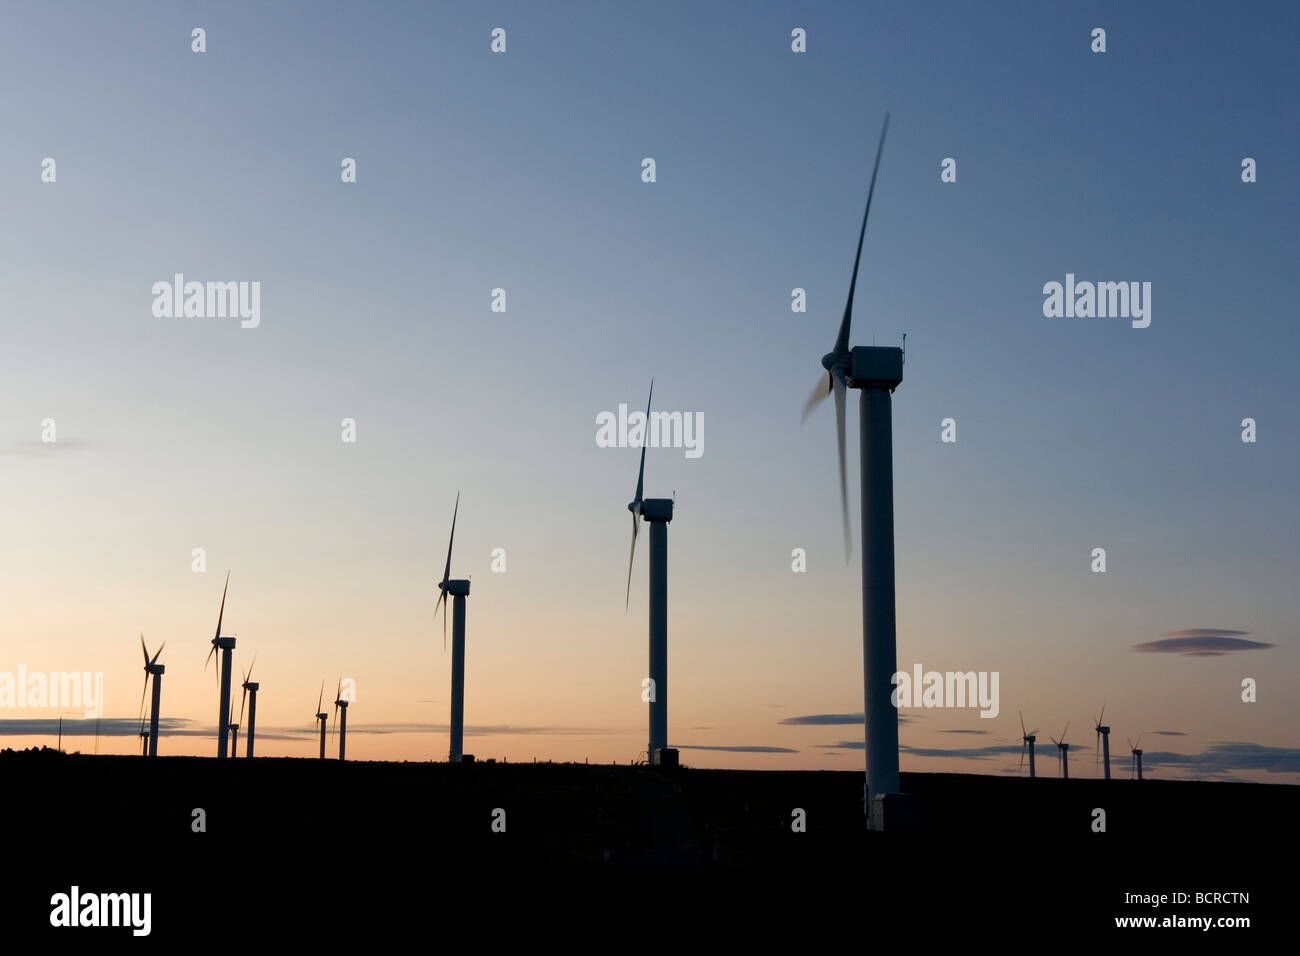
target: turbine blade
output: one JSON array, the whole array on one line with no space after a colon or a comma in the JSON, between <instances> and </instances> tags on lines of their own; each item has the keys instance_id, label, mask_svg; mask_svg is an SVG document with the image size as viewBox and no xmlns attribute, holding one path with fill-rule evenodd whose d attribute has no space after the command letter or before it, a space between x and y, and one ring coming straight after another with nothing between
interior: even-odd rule
<instances>
[{"instance_id":1,"label":"turbine blade","mask_svg":"<svg viewBox=\"0 0 1300 956\"><path fill-rule=\"evenodd\" d=\"M1135 746L1140 746L1140 743L1144 732L1140 733Z\"/></svg>"},{"instance_id":2,"label":"turbine blade","mask_svg":"<svg viewBox=\"0 0 1300 956\"><path fill-rule=\"evenodd\" d=\"M832 391L832 378L828 372L825 379L820 378L803 406L801 417L801 425L805 422L811 414Z\"/></svg>"},{"instance_id":3,"label":"turbine blade","mask_svg":"<svg viewBox=\"0 0 1300 956\"><path fill-rule=\"evenodd\" d=\"M646 445L650 445L650 403L654 401L654 378L650 379L650 397L646 399L646 428L645 435L641 439L641 468L637 472L637 497L633 498L633 502L640 506L641 500L641 490L645 484L646 470Z\"/></svg>"},{"instance_id":4,"label":"turbine blade","mask_svg":"<svg viewBox=\"0 0 1300 956\"><path fill-rule=\"evenodd\" d=\"M627 584L627 590L625 598L625 612L630 606L630 585L639 526L639 514L633 511L632 518L633 523L632 528L633 532L629 560L629 566Z\"/></svg>"},{"instance_id":5,"label":"turbine blade","mask_svg":"<svg viewBox=\"0 0 1300 956\"><path fill-rule=\"evenodd\" d=\"M1100 714L1098 718L1098 724L1101 725L1104 720L1104 714L1106 703L1107 702L1103 702L1103 706L1101 710Z\"/></svg>"},{"instance_id":6,"label":"turbine blade","mask_svg":"<svg viewBox=\"0 0 1300 956\"><path fill-rule=\"evenodd\" d=\"M217 644L213 643L208 656L205 660L204 669L205 671L215 652Z\"/></svg>"},{"instance_id":7,"label":"turbine blade","mask_svg":"<svg viewBox=\"0 0 1300 956\"><path fill-rule=\"evenodd\" d=\"M1021 753L1020 766L1017 773L1023 772L1024 760L1027 747L1027 741L1022 742L1022 749Z\"/></svg>"},{"instance_id":8,"label":"turbine blade","mask_svg":"<svg viewBox=\"0 0 1300 956\"><path fill-rule=\"evenodd\" d=\"M248 683L251 679L252 674L256 659L256 654L255 654L248 671L244 676L244 683Z\"/></svg>"},{"instance_id":9,"label":"turbine blade","mask_svg":"<svg viewBox=\"0 0 1300 956\"><path fill-rule=\"evenodd\" d=\"M242 725L248 691L246 683L246 680L241 699L241 707L239 724Z\"/></svg>"},{"instance_id":10,"label":"turbine blade","mask_svg":"<svg viewBox=\"0 0 1300 956\"><path fill-rule=\"evenodd\" d=\"M453 516L453 523L449 540L449 546L443 580L444 585L449 581L450 565L454 540L454 534L458 508L459 493L458 491Z\"/></svg>"},{"instance_id":11,"label":"turbine blade","mask_svg":"<svg viewBox=\"0 0 1300 956\"><path fill-rule=\"evenodd\" d=\"M142 651L144 658L146 669L150 663L148 653L143 640L143 636L141 632L140 638Z\"/></svg>"},{"instance_id":12,"label":"turbine blade","mask_svg":"<svg viewBox=\"0 0 1300 956\"><path fill-rule=\"evenodd\" d=\"M139 710L139 721L141 729L143 731L144 717L144 709L148 686L149 676L146 671Z\"/></svg>"},{"instance_id":13,"label":"turbine blade","mask_svg":"<svg viewBox=\"0 0 1300 956\"><path fill-rule=\"evenodd\" d=\"M228 571L223 593L216 632L214 636L214 640L221 637L221 626L224 613L224 604L228 588L229 572Z\"/></svg>"},{"instance_id":14,"label":"turbine blade","mask_svg":"<svg viewBox=\"0 0 1300 956\"><path fill-rule=\"evenodd\" d=\"M1068 731L1069 723L1068 721L1061 735L1061 742L1064 742Z\"/></svg>"},{"instance_id":15,"label":"turbine blade","mask_svg":"<svg viewBox=\"0 0 1300 956\"><path fill-rule=\"evenodd\" d=\"M889 114L886 113L880 137L862 223L846 306L833 351L839 355L847 352L851 326L852 308L866 226L889 121Z\"/></svg>"},{"instance_id":16,"label":"turbine blade","mask_svg":"<svg viewBox=\"0 0 1300 956\"><path fill-rule=\"evenodd\" d=\"M1023 716L1022 712L1018 710L1018 714L1022 731L1022 738L1028 735L1025 729L1025 725L1023 720Z\"/></svg>"},{"instance_id":17,"label":"turbine blade","mask_svg":"<svg viewBox=\"0 0 1300 956\"><path fill-rule=\"evenodd\" d=\"M321 708L323 701L323 694L324 680L322 683L319 697L318 698L318 705L316 709L317 714L321 713Z\"/></svg>"},{"instance_id":18,"label":"turbine blade","mask_svg":"<svg viewBox=\"0 0 1300 956\"><path fill-rule=\"evenodd\" d=\"M153 657L149 662L150 665L156 664L156 663L162 652L165 647L165 640Z\"/></svg>"},{"instance_id":19,"label":"turbine blade","mask_svg":"<svg viewBox=\"0 0 1300 956\"><path fill-rule=\"evenodd\" d=\"M831 374L835 399L839 475L840 481L845 557L846 563L850 561L852 542L847 494L846 461L845 443L846 385L842 373L838 369Z\"/></svg>"}]
</instances>

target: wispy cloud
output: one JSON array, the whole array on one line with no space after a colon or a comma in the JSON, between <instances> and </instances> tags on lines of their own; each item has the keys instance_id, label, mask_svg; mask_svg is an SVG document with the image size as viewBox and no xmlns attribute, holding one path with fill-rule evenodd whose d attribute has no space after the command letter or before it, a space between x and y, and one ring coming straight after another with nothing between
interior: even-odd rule
<instances>
[{"instance_id":1,"label":"wispy cloud","mask_svg":"<svg viewBox=\"0 0 1300 956\"><path fill-rule=\"evenodd\" d=\"M848 725L860 725L864 723L864 713L855 714L818 714L797 716L781 719L778 723L782 725L795 726L825 726ZM906 723L917 719L922 715L905 715L901 714L897 717L900 723Z\"/></svg>"},{"instance_id":2,"label":"wispy cloud","mask_svg":"<svg viewBox=\"0 0 1300 956\"><path fill-rule=\"evenodd\" d=\"M1251 632L1238 630L1210 628L1194 628L1167 632L1163 639L1131 645L1131 650L1136 652L1173 654L1202 657L1221 656L1230 652L1265 649L1277 646L1270 643L1248 640L1238 637Z\"/></svg>"},{"instance_id":3,"label":"wispy cloud","mask_svg":"<svg viewBox=\"0 0 1300 956\"><path fill-rule=\"evenodd\" d=\"M783 747L752 745L680 745L676 748L688 750L714 751L744 753L798 753L797 750Z\"/></svg>"},{"instance_id":4,"label":"wispy cloud","mask_svg":"<svg viewBox=\"0 0 1300 956\"><path fill-rule=\"evenodd\" d=\"M939 731L940 733L951 734L982 735L988 735L991 731L971 729L947 729Z\"/></svg>"}]
</instances>

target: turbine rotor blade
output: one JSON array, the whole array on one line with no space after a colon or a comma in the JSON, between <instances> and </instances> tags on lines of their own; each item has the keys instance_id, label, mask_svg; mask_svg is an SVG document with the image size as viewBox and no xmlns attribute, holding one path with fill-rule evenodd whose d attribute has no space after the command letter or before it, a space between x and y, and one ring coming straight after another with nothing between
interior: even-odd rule
<instances>
[{"instance_id":1,"label":"turbine rotor blade","mask_svg":"<svg viewBox=\"0 0 1300 956\"><path fill-rule=\"evenodd\" d=\"M646 430L643 437L637 485L634 503L639 504L643 499L643 487L644 469L646 448L649 441L649 419L653 392L653 379L651 380L646 415Z\"/></svg>"},{"instance_id":2,"label":"turbine rotor blade","mask_svg":"<svg viewBox=\"0 0 1300 956\"><path fill-rule=\"evenodd\" d=\"M1025 729L1025 725L1023 719L1023 715L1021 711L1018 711L1018 714L1022 731L1022 738L1028 735Z\"/></svg>"},{"instance_id":3,"label":"turbine rotor blade","mask_svg":"<svg viewBox=\"0 0 1300 956\"><path fill-rule=\"evenodd\" d=\"M151 666L156 663L162 652L165 647L165 640L153 657L149 662L150 667Z\"/></svg>"},{"instance_id":4,"label":"turbine rotor blade","mask_svg":"<svg viewBox=\"0 0 1300 956\"><path fill-rule=\"evenodd\" d=\"M848 352L848 342L850 334L853 301L866 227L889 122L889 114L886 113L880 137L867 199L863 217L846 306L833 351L837 354L844 354Z\"/></svg>"},{"instance_id":5,"label":"turbine rotor blade","mask_svg":"<svg viewBox=\"0 0 1300 956\"><path fill-rule=\"evenodd\" d=\"M140 638L142 651L144 657L145 665L146 669L150 663L148 653L143 640L143 636L141 632Z\"/></svg>"},{"instance_id":6,"label":"turbine rotor blade","mask_svg":"<svg viewBox=\"0 0 1300 956\"><path fill-rule=\"evenodd\" d=\"M832 391L832 378L828 372L824 381L821 377L804 404L801 415L801 425L805 422L811 414Z\"/></svg>"},{"instance_id":7,"label":"turbine rotor blade","mask_svg":"<svg viewBox=\"0 0 1300 956\"><path fill-rule=\"evenodd\" d=\"M221 628L224 612L224 605L228 588L229 572L228 571L223 593L216 632L214 636L214 641L221 637Z\"/></svg>"},{"instance_id":8,"label":"turbine rotor blade","mask_svg":"<svg viewBox=\"0 0 1300 956\"><path fill-rule=\"evenodd\" d=\"M318 698L318 705L316 709L316 713L319 714L321 713L321 706L323 702L323 693L324 681L322 681L321 689L320 694Z\"/></svg>"},{"instance_id":9,"label":"turbine rotor blade","mask_svg":"<svg viewBox=\"0 0 1300 956\"><path fill-rule=\"evenodd\" d=\"M632 527L633 532L629 560L629 566L627 584L627 590L625 598L625 612L630 606L630 586L636 545L639 527L639 512L633 512L632 517L633 524Z\"/></svg>"},{"instance_id":10,"label":"turbine rotor blade","mask_svg":"<svg viewBox=\"0 0 1300 956\"><path fill-rule=\"evenodd\" d=\"M458 513L458 508L459 492L458 492L454 509L453 518L453 523L449 540L449 545L443 580L444 585L449 581L450 569L450 565L454 540L454 535L456 520Z\"/></svg>"}]
</instances>

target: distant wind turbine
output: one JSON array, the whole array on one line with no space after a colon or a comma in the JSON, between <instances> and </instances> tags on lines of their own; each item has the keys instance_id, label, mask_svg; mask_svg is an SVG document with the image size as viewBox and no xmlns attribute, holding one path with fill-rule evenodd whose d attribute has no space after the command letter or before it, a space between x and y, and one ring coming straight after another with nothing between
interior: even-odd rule
<instances>
[{"instance_id":1,"label":"distant wind turbine","mask_svg":"<svg viewBox=\"0 0 1300 956\"><path fill-rule=\"evenodd\" d=\"M247 749L246 756L251 759L254 755L255 721L257 698L257 693L260 687L259 683L250 681L256 658L255 655L249 669L244 675L242 684L243 694L241 701L241 709L240 720L243 720L245 702L249 702L249 719L247 733Z\"/></svg>"},{"instance_id":2,"label":"distant wind turbine","mask_svg":"<svg viewBox=\"0 0 1300 956\"><path fill-rule=\"evenodd\" d=\"M651 682L649 706L649 737L646 753L649 764L673 763L676 752L667 747L667 526L673 517L674 499L643 499L645 452L650 440L650 410L653 393L652 379L647 406L645 435L643 439L635 497L627 506L632 515L633 523L625 610L630 605L630 585L640 520L644 518L650 525L649 593L649 678Z\"/></svg>"},{"instance_id":3,"label":"distant wind turbine","mask_svg":"<svg viewBox=\"0 0 1300 956\"><path fill-rule=\"evenodd\" d=\"M156 653L150 658L141 633L140 640L144 659L145 683L142 692L140 719L141 732L144 732L143 719L145 694L151 677L153 681L153 688L150 711L147 752L149 756L157 756L158 727L161 684L161 678L165 671L165 666L156 663L165 645L164 641Z\"/></svg>"},{"instance_id":4,"label":"distant wind turbine","mask_svg":"<svg viewBox=\"0 0 1300 956\"><path fill-rule=\"evenodd\" d=\"M1029 775L1031 779L1035 777L1035 759L1034 746L1036 741L1037 729L1031 732L1026 732L1022 714L1020 714L1020 721L1022 729L1022 740L1021 769L1023 769L1025 755L1027 750L1029 761Z\"/></svg>"},{"instance_id":5,"label":"distant wind turbine","mask_svg":"<svg viewBox=\"0 0 1300 956\"><path fill-rule=\"evenodd\" d=\"M323 760L326 755L326 734L329 715L321 710L323 702L323 693L324 681L322 681L321 688L315 715L315 719L319 724L319 758Z\"/></svg>"},{"instance_id":6,"label":"distant wind turbine","mask_svg":"<svg viewBox=\"0 0 1300 956\"><path fill-rule=\"evenodd\" d=\"M1097 737L1097 742L1100 746L1100 754L1103 758L1104 774L1104 779L1108 780L1111 778L1109 758L1109 735L1111 728L1103 724L1105 704L1103 702L1103 707L1099 716L1094 719L1095 730Z\"/></svg>"},{"instance_id":7,"label":"distant wind turbine","mask_svg":"<svg viewBox=\"0 0 1300 956\"><path fill-rule=\"evenodd\" d=\"M341 678L340 678L335 701L335 717L338 718L340 707L342 711L341 720L339 724L339 742L338 759L342 762L345 758L347 711L349 701L342 699L341 692Z\"/></svg>"},{"instance_id":8,"label":"distant wind turbine","mask_svg":"<svg viewBox=\"0 0 1300 956\"><path fill-rule=\"evenodd\" d=\"M1142 735L1140 734L1136 744L1130 738L1128 741L1130 745L1132 761L1131 768L1131 777L1135 770L1137 780L1142 781L1142 758L1143 752L1139 747Z\"/></svg>"},{"instance_id":9,"label":"distant wind turbine","mask_svg":"<svg viewBox=\"0 0 1300 956\"><path fill-rule=\"evenodd\" d=\"M233 696L230 702L230 716L228 720L228 727L230 732L231 738L230 756L233 758L237 757L237 751L239 724L233 721Z\"/></svg>"},{"instance_id":10,"label":"distant wind turbine","mask_svg":"<svg viewBox=\"0 0 1300 956\"><path fill-rule=\"evenodd\" d=\"M892 700L896 667L896 635L891 395L903 379L903 349L890 347L849 347L853 303L866 227L889 121L886 113L873 168L845 310L832 351L821 357L826 373L804 406L804 420L825 397L834 394L846 562L851 548L845 464L845 409L847 388L860 389L860 467L861 485L865 764L864 809L871 827L884 825L874 812L876 800L899 792L898 714Z\"/></svg>"},{"instance_id":11,"label":"distant wind turbine","mask_svg":"<svg viewBox=\"0 0 1300 956\"><path fill-rule=\"evenodd\" d=\"M224 614L224 605L228 588L229 572L228 572L222 598L216 632L211 642L212 648L205 662L205 670L213 655L220 649L219 672L220 691L218 723L218 758L226 758L230 718L232 652L236 645L235 635L222 636L221 627Z\"/></svg>"},{"instance_id":12,"label":"distant wind turbine","mask_svg":"<svg viewBox=\"0 0 1300 956\"><path fill-rule=\"evenodd\" d=\"M463 760L465 636L466 599L470 592L470 581L466 579L450 579L450 572L459 497L458 492L454 509L446 563L443 578L438 584L441 593L435 606L435 621L440 608L443 614L444 628L444 651L446 644L447 595L452 595L453 632L452 643L452 675L449 762L458 763Z\"/></svg>"},{"instance_id":13,"label":"distant wind turbine","mask_svg":"<svg viewBox=\"0 0 1300 956\"><path fill-rule=\"evenodd\" d=\"M1067 722L1059 740L1056 738L1051 738L1058 748L1061 762L1061 777L1068 780L1068 758L1069 744L1065 742L1065 737L1068 730L1069 723Z\"/></svg>"}]
</instances>

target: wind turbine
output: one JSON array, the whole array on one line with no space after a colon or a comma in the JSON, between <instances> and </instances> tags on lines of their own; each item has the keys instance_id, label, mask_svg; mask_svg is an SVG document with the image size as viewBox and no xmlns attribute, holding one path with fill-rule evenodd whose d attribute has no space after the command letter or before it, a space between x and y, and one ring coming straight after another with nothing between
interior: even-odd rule
<instances>
[{"instance_id":1,"label":"wind turbine","mask_svg":"<svg viewBox=\"0 0 1300 956\"><path fill-rule=\"evenodd\" d=\"M335 717L337 718L341 707L342 711L341 722L339 726L339 751L338 759L341 761L345 760L346 729L348 701L341 697L341 678L340 678L334 703L335 709Z\"/></svg>"},{"instance_id":2,"label":"wind turbine","mask_svg":"<svg viewBox=\"0 0 1300 956\"><path fill-rule=\"evenodd\" d=\"M247 733L247 749L246 756L251 759L254 755L255 717L256 711L257 693L260 687L259 683L250 681L253 668L255 664L256 655L245 675L242 683L243 695L241 702L241 714L240 719L242 723L245 703L251 694L251 702L249 708L249 719Z\"/></svg>"},{"instance_id":3,"label":"wind turbine","mask_svg":"<svg viewBox=\"0 0 1300 956\"><path fill-rule=\"evenodd\" d=\"M821 358L826 378L818 383L803 409L804 420L825 397L834 394L846 562L851 548L845 464L845 409L847 388L860 389L860 447L864 677L864 708L866 775L863 805L872 828L883 826L885 821L874 813L877 799L899 793L898 716L891 699L896 668L896 635L891 395L903 379L903 349L891 347L849 347L853 303L867 221L889 121L886 113L873 168L846 305L833 349Z\"/></svg>"},{"instance_id":4,"label":"wind turbine","mask_svg":"<svg viewBox=\"0 0 1300 956\"><path fill-rule=\"evenodd\" d=\"M1020 721L1022 729L1022 739L1021 768L1023 771L1024 759L1027 750L1029 761L1029 775L1031 779L1036 776L1035 769L1035 761L1034 746L1036 741L1037 729L1032 732L1026 732L1022 714L1020 714Z\"/></svg>"},{"instance_id":5,"label":"wind turbine","mask_svg":"<svg viewBox=\"0 0 1300 956\"><path fill-rule=\"evenodd\" d=\"M470 594L470 580L450 579L450 570L456 520L458 513L459 492L455 504L447 557L443 578L438 584L441 593L435 606L435 621L440 608L443 612L444 628L444 651L446 646L446 603L449 593L453 598L452 681L451 702L449 763L461 763L463 758L465 631L466 597Z\"/></svg>"},{"instance_id":6,"label":"wind turbine","mask_svg":"<svg viewBox=\"0 0 1300 956\"><path fill-rule=\"evenodd\" d=\"M1140 734L1136 745L1130 737L1128 741L1130 745L1132 758L1131 775L1136 770L1137 780L1142 781L1142 758L1143 752L1139 747L1142 735Z\"/></svg>"},{"instance_id":7,"label":"wind turbine","mask_svg":"<svg viewBox=\"0 0 1300 956\"><path fill-rule=\"evenodd\" d=\"M326 732L329 715L321 710L323 702L323 691L324 683L322 680L321 690L318 699L318 704L315 715L315 719L319 722L319 759L325 759L326 741Z\"/></svg>"},{"instance_id":8,"label":"wind turbine","mask_svg":"<svg viewBox=\"0 0 1300 956\"><path fill-rule=\"evenodd\" d=\"M236 645L235 636L221 636L221 627L229 576L228 572L222 598L216 632L211 642L212 648L205 662L205 668L217 650L221 651L219 666L220 693L218 727L218 758L226 758L228 737L230 719L231 691L230 671L232 660L232 652Z\"/></svg>"},{"instance_id":9,"label":"wind turbine","mask_svg":"<svg viewBox=\"0 0 1300 956\"><path fill-rule=\"evenodd\" d=\"M1068 779L1068 758L1069 744L1065 742L1065 737L1069 725L1068 721L1059 740L1056 738L1051 738L1054 744L1058 747L1061 763L1061 768L1062 778Z\"/></svg>"},{"instance_id":10,"label":"wind turbine","mask_svg":"<svg viewBox=\"0 0 1300 956\"><path fill-rule=\"evenodd\" d=\"M640 520L644 518L650 525L649 608L649 737L646 752L648 762L654 765L675 763L675 753L667 745L667 527L673 516L674 499L643 499L645 453L650 437L650 409L653 393L652 379L647 406L645 435L643 440L635 497L627 506L632 515L632 534L625 611L630 603L630 585Z\"/></svg>"},{"instance_id":11,"label":"wind turbine","mask_svg":"<svg viewBox=\"0 0 1300 956\"><path fill-rule=\"evenodd\" d=\"M1094 719L1095 730L1097 737L1097 742L1101 747L1100 756L1104 757L1104 779L1111 779L1109 757L1109 734L1111 727L1103 725L1105 702L1100 715Z\"/></svg>"},{"instance_id":12,"label":"wind turbine","mask_svg":"<svg viewBox=\"0 0 1300 956\"><path fill-rule=\"evenodd\" d=\"M157 660L165 646L165 641L151 659L141 634L141 644L144 661L145 680L140 708L140 723L141 733L144 733L143 711L145 696L151 676L153 680L153 690L151 704L148 737L148 756L157 756L158 725L161 685L161 678L165 671L165 665L158 664Z\"/></svg>"}]
</instances>

